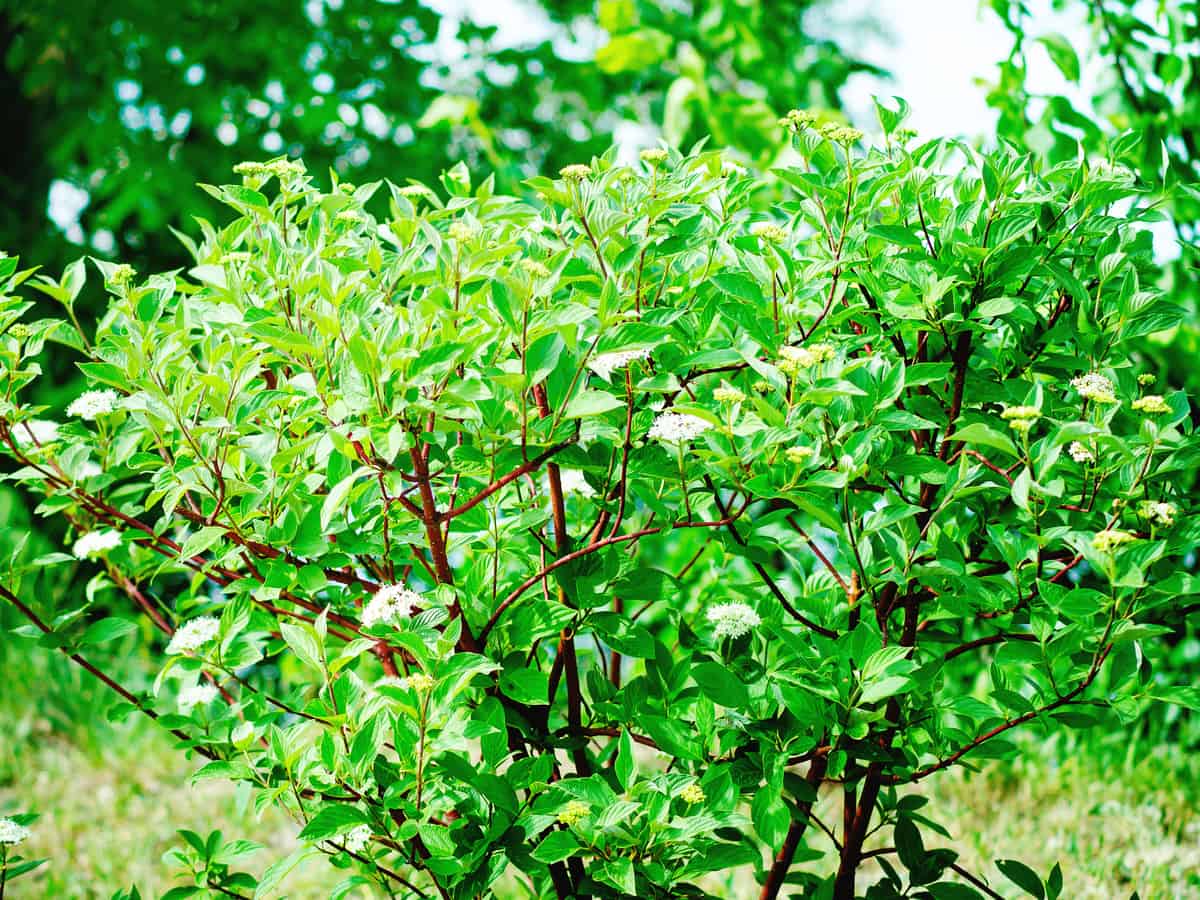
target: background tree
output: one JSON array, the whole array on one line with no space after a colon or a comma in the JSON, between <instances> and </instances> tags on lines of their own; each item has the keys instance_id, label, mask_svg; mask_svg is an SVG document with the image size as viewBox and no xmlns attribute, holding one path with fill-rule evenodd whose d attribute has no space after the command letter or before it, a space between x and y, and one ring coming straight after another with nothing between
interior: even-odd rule
<instances>
[{"instance_id":1,"label":"background tree","mask_svg":"<svg viewBox=\"0 0 1200 900\"><path fill-rule=\"evenodd\" d=\"M801 23L816 0L750 0L665 4L643 0L564 0L510 4L519 36L464 19L456 25L422 3L194 0L165 4L149 0L39 4L0 0L0 41L9 135L0 160L0 247L20 248L24 256L56 272L77 252L45 218L49 188L56 178L85 189L91 197L79 220L84 241L108 231L94 246L148 270L181 263L184 256L167 227L189 227L188 215L215 216L217 207L195 190L196 181L219 182L235 162L281 153L303 157L314 172L332 167L348 179L364 172L430 180L458 160L488 168L507 187L538 170L588 159L608 146L621 122L658 125L672 142L686 144L704 134L762 164L781 146L774 120L796 104L837 108L840 90L851 72L876 70L850 57L833 41L809 41Z\"/></svg>"}]
</instances>

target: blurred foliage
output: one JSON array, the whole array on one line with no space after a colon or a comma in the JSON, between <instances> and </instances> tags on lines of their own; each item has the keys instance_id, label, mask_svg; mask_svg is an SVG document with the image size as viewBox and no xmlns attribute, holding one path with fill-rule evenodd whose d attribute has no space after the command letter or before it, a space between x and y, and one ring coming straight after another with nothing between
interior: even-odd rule
<instances>
[{"instance_id":1,"label":"blurred foliage","mask_svg":"<svg viewBox=\"0 0 1200 900\"><path fill-rule=\"evenodd\" d=\"M1073 159L1082 153L1094 159L1106 156L1116 136L1128 128L1142 135L1142 140L1122 155L1122 162L1133 170L1141 183L1158 191L1163 221L1159 223L1155 250L1163 266L1161 286L1188 312L1177 326L1139 340L1134 353L1147 359L1159 379L1159 389L1183 389L1193 400L1200 396L1200 374L1193 362L1200 351L1200 316L1197 238L1200 233L1200 193L1195 187L1200 169L1200 59L1193 52L1200 35L1200 3L1190 0L1150 3L1133 0L1053 0L1056 12L1080 18L1088 41L1048 30L1027 0L989 0L1012 36L1012 53L999 65L997 81L989 88L988 101L999 113L998 136L1038 151L1053 163ZM1160 611L1161 622L1173 627L1154 650L1162 656L1161 665L1185 679L1200 678L1200 642L1194 620L1200 604L1192 603ZM1146 732L1193 747L1197 744L1195 717L1158 707L1141 723ZM1028 86L1029 58L1032 53L1047 53L1076 96L1038 94ZM1186 564L1194 571L1197 561L1194 555Z\"/></svg>"},{"instance_id":2,"label":"blurred foliage","mask_svg":"<svg viewBox=\"0 0 1200 900\"><path fill-rule=\"evenodd\" d=\"M766 164L781 146L775 118L795 105L838 106L838 92L852 72L873 70L830 41L808 39L801 21L818 0L706 0L668 5L651 0L512 0L511 22L501 29L441 15L422 3L360 0L188 0L170 5L147 0L34 4L20 0L0 0L0 70L9 118L9 139L0 153L0 244L55 272L80 253L46 217L48 191L57 178L88 192L76 239L150 270L182 262L182 248L166 226L191 228L190 215L212 217L217 209L194 183L222 181L235 162L283 153L303 157L313 172L332 167L351 180L360 172L429 180L458 160L496 172L503 188L537 171L585 160L609 145L621 123L656 126L673 143L687 144L705 134ZM654 143L653 127L638 142Z\"/></svg>"},{"instance_id":3,"label":"blurred foliage","mask_svg":"<svg viewBox=\"0 0 1200 900\"><path fill-rule=\"evenodd\" d=\"M1190 361L1200 349L1200 328L1195 297L1198 283L1196 247L1200 218L1200 194L1194 186L1200 172L1200 60L1193 52L1200 35L1200 3L1191 0L1151 3L1128 0L1053 0L1056 11L1081 15L1091 40L1078 48L1071 37L1044 29L1025 0L991 0L991 5L1013 37L1012 54L999 65L999 76L989 93L989 102L1000 112L998 135L1039 150L1054 162L1073 159L1080 153L1102 158L1111 139L1128 128L1144 137L1123 159L1145 184L1162 188L1163 232L1176 245L1161 248L1174 257L1166 273L1166 286L1193 311L1180 327L1146 344L1145 351L1156 357L1162 376L1200 396L1200 379ZM1083 98L1033 93L1027 87L1028 55L1045 51L1069 84L1081 87Z\"/></svg>"}]
</instances>

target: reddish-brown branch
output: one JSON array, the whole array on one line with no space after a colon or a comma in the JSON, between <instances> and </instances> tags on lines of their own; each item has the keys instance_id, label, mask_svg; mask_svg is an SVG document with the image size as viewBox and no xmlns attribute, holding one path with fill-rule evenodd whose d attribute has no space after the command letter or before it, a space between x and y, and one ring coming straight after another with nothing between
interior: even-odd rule
<instances>
[{"instance_id":1,"label":"reddish-brown branch","mask_svg":"<svg viewBox=\"0 0 1200 900\"><path fill-rule=\"evenodd\" d=\"M892 776L888 779L888 783L893 784L917 782L934 773L948 767L987 741L1033 719L1073 702L1081 694L1093 683L1112 646L1110 643L1097 657L1087 675L1075 688L1050 703L1009 720L981 735L949 756L944 758L933 764L904 777Z\"/></svg>"},{"instance_id":2,"label":"reddish-brown branch","mask_svg":"<svg viewBox=\"0 0 1200 900\"><path fill-rule=\"evenodd\" d=\"M789 601L775 581L762 565L751 559L751 565L785 611L794 619L820 635L831 639L837 637L837 632L822 626L800 613ZM744 547L748 545L737 529L734 519L729 513L710 477L706 475L705 482L710 491L717 506L723 517L721 521L729 531L735 542Z\"/></svg>"},{"instance_id":3,"label":"reddish-brown branch","mask_svg":"<svg viewBox=\"0 0 1200 900\"><path fill-rule=\"evenodd\" d=\"M420 516L424 527L437 581L442 584L453 585L454 580L453 572L449 564L445 540L442 530L430 479L427 459L420 445L414 442L410 454L421 500ZM450 617L461 617L460 649L476 652L479 647L463 614L457 598L448 607Z\"/></svg>"},{"instance_id":4,"label":"reddish-brown branch","mask_svg":"<svg viewBox=\"0 0 1200 900\"><path fill-rule=\"evenodd\" d=\"M807 828L813 805L812 801L799 801L783 843L775 858L759 896L760 900L776 900L783 885L803 835ZM824 778L828 763L828 755L819 755L813 758L806 776L806 781L815 793Z\"/></svg>"},{"instance_id":5,"label":"reddish-brown branch","mask_svg":"<svg viewBox=\"0 0 1200 900\"><path fill-rule=\"evenodd\" d=\"M79 654L64 647L57 648L76 664L91 674L150 719L158 720L158 713L144 705L140 699ZM12 592L4 586L0 586L0 596L11 604L36 627L45 634L50 634L54 631L29 607L25 604ZM201 745L191 747L199 754L211 760L215 760L219 757L212 751ZM176 729L166 729L174 736L185 742L191 743L192 739L185 733Z\"/></svg>"},{"instance_id":6,"label":"reddish-brown branch","mask_svg":"<svg viewBox=\"0 0 1200 900\"><path fill-rule=\"evenodd\" d=\"M795 520L791 514L785 517L787 522L806 542L816 557L825 567L849 598L853 592L849 585L826 555L807 533Z\"/></svg>"},{"instance_id":7,"label":"reddish-brown branch","mask_svg":"<svg viewBox=\"0 0 1200 900\"><path fill-rule=\"evenodd\" d=\"M653 526L626 534L600 539L554 560L546 565L536 574L528 578L517 587L501 602L480 632L479 641L482 646L505 611L529 589L539 583L554 571L561 567L610 545L638 540L643 537L662 532L665 527ZM711 521L677 522L669 527L678 528L712 528L726 526L731 519Z\"/></svg>"},{"instance_id":8,"label":"reddish-brown branch","mask_svg":"<svg viewBox=\"0 0 1200 900\"><path fill-rule=\"evenodd\" d=\"M1034 635L1026 633L1000 633L976 639L957 646L953 648L945 654L942 661L948 661L958 656L971 651L980 647L1013 641L1036 641L1037 639Z\"/></svg>"},{"instance_id":9,"label":"reddish-brown branch","mask_svg":"<svg viewBox=\"0 0 1200 900\"><path fill-rule=\"evenodd\" d=\"M492 482L469 500L454 508L446 510L438 514L439 521L445 521L455 518L467 512L508 484L540 468L542 464L561 451L574 444L575 439L560 442L549 448L505 475Z\"/></svg>"}]
</instances>

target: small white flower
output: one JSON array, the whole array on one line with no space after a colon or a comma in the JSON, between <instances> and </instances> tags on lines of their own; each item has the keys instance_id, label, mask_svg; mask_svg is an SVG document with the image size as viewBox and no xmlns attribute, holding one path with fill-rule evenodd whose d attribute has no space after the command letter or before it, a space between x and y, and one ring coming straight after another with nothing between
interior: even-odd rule
<instances>
[{"instance_id":1,"label":"small white flower","mask_svg":"<svg viewBox=\"0 0 1200 900\"><path fill-rule=\"evenodd\" d=\"M9 818L0 818L0 844L11 845L15 845L21 843L31 836L31 832L25 826L21 825Z\"/></svg>"},{"instance_id":2,"label":"small white flower","mask_svg":"<svg viewBox=\"0 0 1200 900\"><path fill-rule=\"evenodd\" d=\"M1041 414L1039 407L1028 405L1019 405L1017 406L1006 406L1000 416L1008 422L1011 429L1022 434L1028 434Z\"/></svg>"},{"instance_id":3,"label":"small white flower","mask_svg":"<svg viewBox=\"0 0 1200 900\"><path fill-rule=\"evenodd\" d=\"M175 631L166 649L167 654L177 655L194 651L216 638L220 629L220 621L216 617L206 616L194 619L186 623Z\"/></svg>"},{"instance_id":4,"label":"small white flower","mask_svg":"<svg viewBox=\"0 0 1200 900\"><path fill-rule=\"evenodd\" d=\"M591 809L588 804L577 800L571 800L560 810L557 816L557 821L569 827L573 827L590 815Z\"/></svg>"},{"instance_id":5,"label":"small white flower","mask_svg":"<svg viewBox=\"0 0 1200 900\"><path fill-rule=\"evenodd\" d=\"M761 624L761 618L753 608L743 603L729 602L710 607L707 613L707 618L714 626L714 632L718 638L737 638L751 631Z\"/></svg>"},{"instance_id":6,"label":"small white flower","mask_svg":"<svg viewBox=\"0 0 1200 900\"><path fill-rule=\"evenodd\" d=\"M1168 527L1173 526L1178 510L1174 503L1162 501L1143 501L1139 506L1138 510L1139 516L1161 526Z\"/></svg>"},{"instance_id":7,"label":"small white flower","mask_svg":"<svg viewBox=\"0 0 1200 900\"><path fill-rule=\"evenodd\" d=\"M729 404L733 404L741 402L745 400L745 395L742 391L727 384L723 384L714 389L713 396L718 403Z\"/></svg>"},{"instance_id":8,"label":"small white flower","mask_svg":"<svg viewBox=\"0 0 1200 900\"><path fill-rule=\"evenodd\" d=\"M803 446L793 446L788 448L783 452L788 462L797 465L807 462L814 452L814 448Z\"/></svg>"},{"instance_id":9,"label":"small white flower","mask_svg":"<svg viewBox=\"0 0 1200 900\"><path fill-rule=\"evenodd\" d=\"M369 825L364 824L354 828L343 837L345 849L352 853L361 853L371 841L372 835L372 831Z\"/></svg>"},{"instance_id":10,"label":"small white flower","mask_svg":"<svg viewBox=\"0 0 1200 900\"><path fill-rule=\"evenodd\" d=\"M799 347L788 345L783 346L780 351L781 357L778 368L787 375L795 375L801 370L811 368L823 362L829 361L835 357L836 351L832 344L826 343L816 343L806 347Z\"/></svg>"},{"instance_id":11,"label":"small white flower","mask_svg":"<svg viewBox=\"0 0 1200 900\"><path fill-rule=\"evenodd\" d=\"M589 498L595 497L597 492L587 481L582 472L570 469L560 469L560 483L565 494L576 494L582 497Z\"/></svg>"},{"instance_id":12,"label":"small white flower","mask_svg":"<svg viewBox=\"0 0 1200 900\"><path fill-rule=\"evenodd\" d=\"M1073 441L1068 448L1068 452L1071 458L1077 463L1090 463L1095 461L1094 453L1089 448L1079 441Z\"/></svg>"},{"instance_id":13,"label":"small white flower","mask_svg":"<svg viewBox=\"0 0 1200 900\"><path fill-rule=\"evenodd\" d=\"M433 687L436 681L430 676L422 672L416 672L403 679L405 687L419 694L429 692Z\"/></svg>"},{"instance_id":14,"label":"small white flower","mask_svg":"<svg viewBox=\"0 0 1200 900\"><path fill-rule=\"evenodd\" d=\"M67 415L76 416L89 421L94 420L100 416L109 414L117 409L120 397L115 390L106 389L86 391L73 401L67 409Z\"/></svg>"},{"instance_id":15,"label":"small white flower","mask_svg":"<svg viewBox=\"0 0 1200 900\"><path fill-rule=\"evenodd\" d=\"M713 427L711 423L699 417L683 413L667 412L661 414L656 418L649 431L649 438L669 443L686 443L696 438Z\"/></svg>"},{"instance_id":16,"label":"small white flower","mask_svg":"<svg viewBox=\"0 0 1200 900\"><path fill-rule=\"evenodd\" d=\"M600 354L588 361L587 366L594 372L603 379L608 380L614 371L623 367L636 360L648 359L652 351L650 347L641 349L612 352Z\"/></svg>"},{"instance_id":17,"label":"small white flower","mask_svg":"<svg viewBox=\"0 0 1200 900\"><path fill-rule=\"evenodd\" d=\"M1110 405L1118 402L1112 381L1105 376L1098 373L1091 373L1073 378L1071 384L1080 396L1095 403L1102 405Z\"/></svg>"},{"instance_id":18,"label":"small white flower","mask_svg":"<svg viewBox=\"0 0 1200 900\"><path fill-rule=\"evenodd\" d=\"M43 445L54 443L59 438L59 423L48 420L33 419L17 424L12 430L13 437L18 445L26 445L32 443L38 445Z\"/></svg>"},{"instance_id":19,"label":"small white flower","mask_svg":"<svg viewBox=\"0 0 1200 900\"><path fill-rule=\"evenodd\" d=\"M198 705L207 705L217 699L219 692L216 686L206 683L183 688L178 694L178 706L181 711L187 712Z\"/></svg>"},{"instance_id":20,"label":"small white flower","mask_svg":"<svg viewBox=\"0 0 1200 900\"><path fill-rule=\"evenodd\" d=\"M90 558L102 555L120 545L121 539L119 532L112 530L90 532L81 536L75 543L73 549L74 555L80 559Z\"/></svg>"},{"instance_id":21,"label":"small white flower","mask_svg":"<svg viewBox=\"0 0 1200 900\"><path fill-rule=\"evenodd\" d=\"M365 627L371 627L380 623L393 621L411 616L415 607L422 602L421 595L402 585L386 585L374 594L363 609L361 616L361 621Z\"/></svg>"},{"instance_id":22,"label":"small white flower","mask_svg":"<svg viewBox=\"0 0 1200 900\"><path fill-rule=\"evenodd\" d=\"M593 174L591 166L587 164L571 164L560 169L560 176L564 179L570 181L581 181L587 179Z\"/></svg>"},{"instance_id":23,"label":"small white flower","mask_svg":"<svg viewBox=\"0 0 1200 900\"><path fill-rule=\"evenodd\" d=\"M1092 546L1098 551L1104 553L1111 553L1117 548L1136 539L1134 535L1124 531L1116 530L1103 530L1093 535Z\"/></svg>"},{"instance_id":24,"label":"small white flower","mask_svg":"<svg viewBox=\"0 0 1200 900\"><path fill-rule=\"evenodd\" d=\"M774 222L759 222L752 223L749 230L751 235L770 243L781 243L786 241L788 237L788 231L783 227L775 223Z\"/></svg>"},{"instance_id":25,"label":"small white flower","mask_svg":"<svg viewBox=\"0 0 1200 900\"><path fill-rule=\"evenodd\" d=\"M1133 409L1144 413L1148 415L1158 415L1168 413L1172 411L1169 405L1161 395L1147 395L1136 400L1131 404Z\"/></svg>"},{"instance_id":26,"label":"small white flower","mask_svg":"<svg viewBox=\"0 0 1200 900\"><path fill-rule=\"evenodd\" d=\"M457 221L450 224L448 231L449 236L454 240L460 243L466 243L471 241L478 236L479 230L469 223L461 221Z\"/></svg>"}]
</instances>

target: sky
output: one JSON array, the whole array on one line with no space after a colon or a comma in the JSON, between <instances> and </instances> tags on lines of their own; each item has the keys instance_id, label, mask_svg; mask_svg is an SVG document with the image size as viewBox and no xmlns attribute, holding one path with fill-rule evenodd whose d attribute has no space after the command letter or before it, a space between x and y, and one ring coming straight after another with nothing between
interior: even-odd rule
<instances>
[{"instance_id":1,"label":"sky","mask_svg":"<svg viewBox=\"0 0 1200 900\"><path fill-rule=\"evenodd\" d=\"M998 16L974 0L845 0L828 4L835 14L819 9L812 14L809 27L836 34L844 41L850 36L851 50L894 74L886 83L871 76L857 76L844 95L851 120L873 122L872 94L902 96L912 108L908 125L924 135L962 135L973 137L993 132L997 115L986 106L986 91L979 82L995 80L997 62L1007 57L1012 41ZM1068 84L1040 46L1031 45L1027 53L1029 86L1038 92L1059 93L1075 99L1087 96L1091 72L1084 70L1080 88ZM1059 32L1082 51L1089 38L1083 18L1053 11L1048 0L1028 0L1035 33ZM863 16L874 18L881 26L880 30L846 27Z\"/></svg>"}]
</instances>

